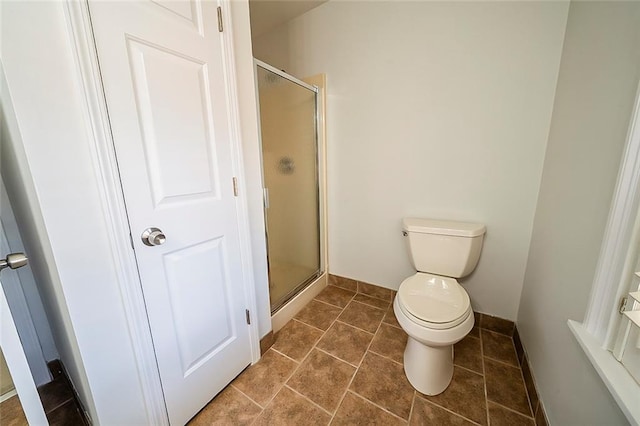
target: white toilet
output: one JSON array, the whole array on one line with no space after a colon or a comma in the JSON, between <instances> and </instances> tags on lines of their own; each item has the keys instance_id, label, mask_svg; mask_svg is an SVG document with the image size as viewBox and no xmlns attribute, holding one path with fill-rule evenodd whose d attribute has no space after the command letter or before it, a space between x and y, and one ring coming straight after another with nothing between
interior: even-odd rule
<instances>
[{"instance_id":1,"label":"white toilet","mask_svg":"<svg viewBox=\"0 0 640 426\"><path fill-rule=\"evenodd\" d=\"M482 224L412 218L404 218L403 223L403 234L407 241L413 265L418 272L401 283L394 301L394 313L400 325L409 336L404 355L404 369L409 382L420 392L427 395L435 395L444 391L451 381L453 374L453 345L464 338L473 328L474 316L466 290L455 280L469 274L474 270L478 262L486 229Z\"/></svg>"}]
</instances>

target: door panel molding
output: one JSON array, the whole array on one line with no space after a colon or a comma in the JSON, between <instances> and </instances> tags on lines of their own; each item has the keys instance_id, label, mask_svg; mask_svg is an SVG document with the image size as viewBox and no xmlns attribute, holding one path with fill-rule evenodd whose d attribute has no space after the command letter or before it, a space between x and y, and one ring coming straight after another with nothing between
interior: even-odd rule
<instances>
[{"instance_id":1,"label":"door panel molding","mask_svg":"<svg viewBox=\"0 0 640 426\"><path fill-rule=\"evenodd\" d=\"M71 39L86 104L85 112L93 139L90 144L93 156L93 164L99 186L103 209L103 216L112 236L109 242L114 262L118 267L116 271L124 308L128 319L131 344L134 349L142 391L146 406L147 424L168 425L168 418L152 341L135 257L130 240L130 232L111 134L94 41L87 1L81 2L66 0L66 9Z\"/></svg>"},{"instance_id":2,"label":"door panel molding","mask_svg":"<svg viewBox=\"0 0 640 426\"><path fill-rule=\"evenodd\" d=\"M131 343L134 350L144 399L148 424L167 425L169 421L152 340L135 256L131 243L131 235L109 122L87 0L80 2L66 0L66 8L70 37L75 56L79 77L85 97L86 108L85 112L93 139L90 143L93 157L93 165L100 188L105 222L111 231L112 238L109 242L114 261L118 266L118 284L121 290L123 307L128 318ZM247 194L244 178L236 76L231 13L232 6L228 0L222 0L217 2L223 9L224 33L222 38L225 73L225 88L229 105L229 133L231 144L232 169L237 177L240 194L237 198L237 217L245 304L253 312L257 312L250 236ZM249 330L252 362L256 363L260 356L258 324L252 320ZM196 21L200 19L197 12Z\"/></svg>"}]
</instances>

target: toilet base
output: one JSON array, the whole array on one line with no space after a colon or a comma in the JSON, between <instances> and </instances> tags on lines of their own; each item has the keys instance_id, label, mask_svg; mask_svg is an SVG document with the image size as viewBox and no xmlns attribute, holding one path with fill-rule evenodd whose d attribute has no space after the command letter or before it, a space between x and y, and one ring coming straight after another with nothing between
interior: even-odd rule
<instances>
[{"instance_id":1,"label":"toilet base","mask_svg":"<svg viewBox=\"0 0 640 426\"><path fill-rule=\"evenodd\" d=\"M409 381L414 388L423 394L428 395L436 395L442 393L449 385L453 376L453 345L439 346L427 346L409 336L404 354L404 367L405 373Z\"/></svg>"}]
</instances>

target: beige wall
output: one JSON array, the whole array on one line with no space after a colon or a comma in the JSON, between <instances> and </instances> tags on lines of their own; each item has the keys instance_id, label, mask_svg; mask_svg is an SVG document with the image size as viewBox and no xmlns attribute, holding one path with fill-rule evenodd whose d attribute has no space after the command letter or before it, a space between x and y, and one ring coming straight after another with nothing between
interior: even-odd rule
<instances>
[{"instance_id":1,"label":"beige wall","mask_svg":"<svg viewBox=\"0 0 640 426\"><path fill-rule=\"evenodd\" d=\"M566 326L567 319L582 321L587 305L632 108L640 76L640 2L573 2L570 9L551 127L518 320L518 325L551 424L564 425L603 424L627 424L625 419Z\"/></svg>"},{"instance_id":2,"label":"beige wall","mask_svg":"<svg viewBox=\"0 0 640 426\"><path fill-rule=\"evenodd\" d=\"M330 272L396 289L412 271L401 234L401 218L407 215L484 222L489 230L478 270L462 283L469 292L475 310L515 320L523 279L552 108L568 5L564 2L329 2L253 41L255 56L299 77L325 72L328 80L328 113L327 124L328 152L329 259Z\"/></svg>"},{"instance_id":3,"label":"beige wall","mask_svg":"<svg viewBox=\"0 0 640 426\"><path fill-rule=\"evenodd\" d=\"M15 389L10 372L9 372L7 364L0 348L0 396L1 396Z\"/></svg>"}]
</instances>

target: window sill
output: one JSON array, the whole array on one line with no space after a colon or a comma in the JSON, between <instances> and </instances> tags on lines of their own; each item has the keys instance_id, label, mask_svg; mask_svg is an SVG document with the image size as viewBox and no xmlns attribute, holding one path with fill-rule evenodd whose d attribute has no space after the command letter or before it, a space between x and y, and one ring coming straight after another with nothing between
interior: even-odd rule
<instances>
[{"instance_id":1,"label":"window sill","mask_svg":"<svg viewBox=\"0 0 640 426\"><path fill-rule=\"evenodd\" d=\"M640 386L622 365L613 356L608 350L604 349L590 333L586 331L583 324L572 320L568 320L569 327L577 340L615 400L631 424L640 424L640 404L638 404L638 397L640 394Z\"/></svg>"}]
</instances>

